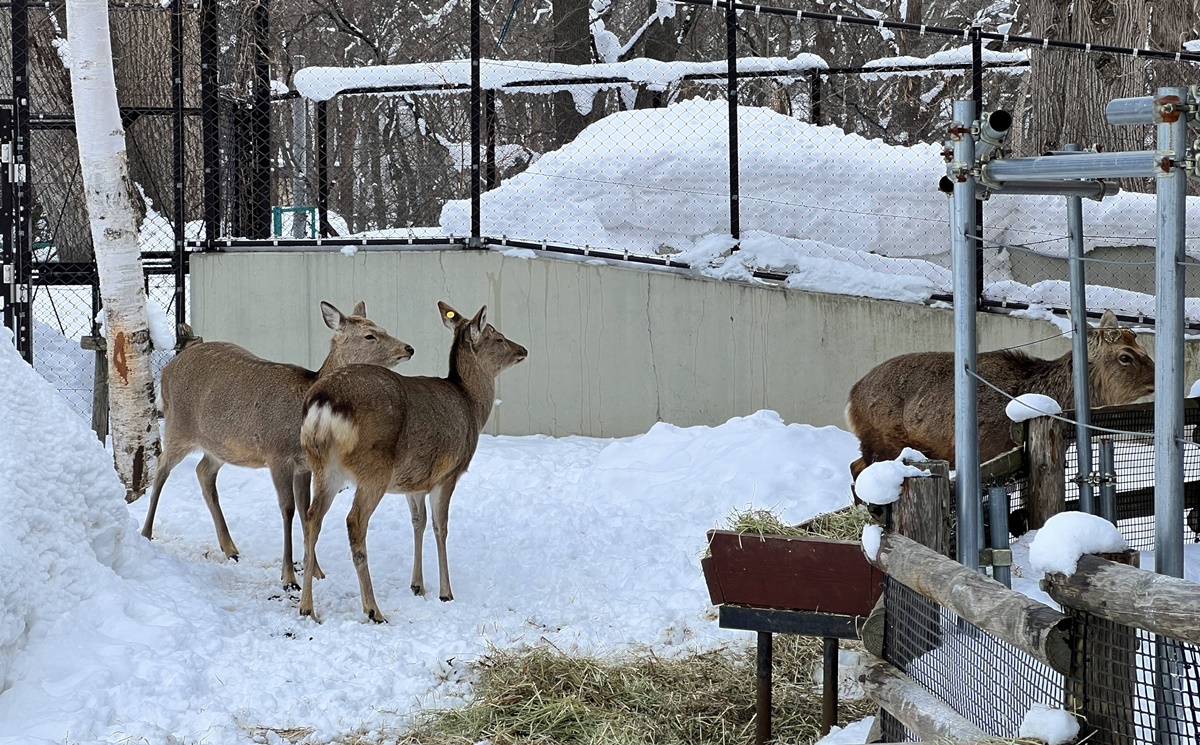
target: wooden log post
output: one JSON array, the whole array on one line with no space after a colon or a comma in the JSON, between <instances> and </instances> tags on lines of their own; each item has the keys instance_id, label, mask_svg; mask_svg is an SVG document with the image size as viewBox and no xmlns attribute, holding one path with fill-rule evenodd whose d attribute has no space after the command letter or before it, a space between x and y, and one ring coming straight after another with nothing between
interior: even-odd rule
<instances>
[{"instance_id":1,"label":"wooden log post","mask_svg":"<svg viewBox=\"0 0 1200 745\"><path fill-rule=\"evenodd\" d=\"M930 473L928 477L905 478L898 500L891 507L892 530L947 557L953 557L956 542L952 522L954 511L949 476L949 464L945 461L925 461L911 464Z\"/></svg>"},{"instance_id":2,"label":"wooden log post","mask_svg":"<svg viewBox=\"0 0 1200 745\"><path fill-rule=\"evenodd\" d=\"M1028 421L1028 440L1027 449L1029 473L1027 504L1029 530L1040 529L1050 517L1065 510L1065 484L1067 437L1067 426L1065 422L1049 417L1038 417Z\"/></svg>"},{"instance_id":3,"label":"wooden log post","mask_svg":"<svg viewBox=\"0 0 1200 745\"><path fill-rule=\"evenodd\" d=\"M942 701L884 660L868 654L861 654L851 669L854 676L861 684L866 694L903 724L921 740L942 742L946 740L985 741L991 739L985 732L972 724Z\"/></svg>"},{"instance_id":4,"label":"wooden log post","mask_svg":"<svg viewBox=\"0 0 1200 745\"><path fill-rule=\"evenodd\" d=\"M105 442L109 427L108 368L106 338L102 335L95 336L85 336L80 339L80 344L82 349L95 352L93 383L92 428L101 442Z\"/></svg>"},{"instance_id":5,"label":"wooden log post","mask_svg":"<svg viewBox=\"0 0 1200 745\"><path fill-rule=\"evenodd\" d=\"M1062 614L962 565L902 536L885 532L874 564L894 579L952 611L961 618L1028 653L1064 675L1069 674L1071 651L1068 641L1070 620Z\"/></svg>"},{"instance_id":6,"label":"wooden log post","mask_svg":"<svg viewBox=\"0 0 1200 745\"><path fill-rule=\"evenodd\" d=\"M1121 745L1139 740L1138 726L1134 716L1138 683L1136 664L1139 641L1133 628L1094 614L1092 619L1074 634L1075 647L1071 674L1065 678L1069 707L1082 715L1090 731L1088 742L1098 745ZM1060 574L1050 574L1043 582L1044 589L1065 608L1073 607L1072 595L1064 590L1070 579ZM1130 550L1122 555L1107 555L1120 564L1137 567L1139 554ZM1096 557L1086 557L1088 566L1100 560Z\"/></svg>"}]
</instances>

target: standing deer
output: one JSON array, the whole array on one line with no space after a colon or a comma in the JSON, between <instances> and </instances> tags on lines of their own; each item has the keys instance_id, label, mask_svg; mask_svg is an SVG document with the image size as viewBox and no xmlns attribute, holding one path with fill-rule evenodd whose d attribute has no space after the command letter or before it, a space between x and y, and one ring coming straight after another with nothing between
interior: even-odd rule
<instances>
[{"instance_id":1,"label":"standing deer","mask_svg":"<svg viewBox=\"0 0 1200 745\"><path fill-rule=\"evenodd\" d=\"M850 465L854 479L870 463L897 458L904 446L915 448L931 459L948 460L953 467L955 454L954 435L954 354L944 352L920 352L898 356L876 366L852 387L845 415L850 429L859 437L862 456ZM1114 313L1105 311L1097 328L1088 331L1089 394L1091 406L1104 406L1128 403L1154 392L1154 363L1129 329L1119 327ZM1071 352L1056 359L1038 359L1017 351L1002 350L977 355L977 374L1014 397L1037 392L1069 406L1074 396ZM1015 446L1005 409L1009 398L980 383L977 388L980 459L984 462Z\"/></svg>"},{"instance_id":2,"label":"standing deer","mask_svg":"<svg viewBox=\"0 0 1200 745\"><path fill-rule=\"evenodd\" d=\"M300 607L301 615L313 616L312 581L316 545L323 520L334 497L348 478L358 486L346 521L351 552L358 576L364 613L374 622L386 622L376 602L369 573L365 541L368 521L386 492L406 494L414 528L414 559L411 588L415 595L423 595L422 545L427 516L425 498L428 493L439 560L439 596L442 601L453 600L446 551L448 508L456 484L469 465L494 402L495 380L500 372L526 358L529 352L486 322L486 305L469 321L444 302L437 303L444 323L454 334L446 378L403 376L379 367L349 366L318 382L307 396L301 437L312 465L314 491L304 530L306 565Z\"/></svg>"},{"instance_id":3,"label":"standing deer","mask_svg":"<svg viewBox=\"0 0 1200 745\"><path fill-rule=\"evenodd\" d=\"M142 535L151 539L158 499L169 474L189 452L199 449L205 452L196 469L204 499L211 513L221 548L227 558L237 560L239 553L229 533L220 505L216 485L217 472L225 463L254 468L269 467L281 511L284 533L281 579L287 589L298 589L293 562L292 519L298 506L302 520L308 509L310 470L300 436L304 400L313 384L341 367L354 363L389 366L410 358L414 349L365 317L365 303L358 302L348 317L328 302L319 303L325 324L334 331L328 355L317 373L298 366L264 360L229 342L201 342L183 350L163 368L161 384L162 408L165 421L163 444ZM322 576L313 556L312 570Z\"/></svg>"}]
</instances>

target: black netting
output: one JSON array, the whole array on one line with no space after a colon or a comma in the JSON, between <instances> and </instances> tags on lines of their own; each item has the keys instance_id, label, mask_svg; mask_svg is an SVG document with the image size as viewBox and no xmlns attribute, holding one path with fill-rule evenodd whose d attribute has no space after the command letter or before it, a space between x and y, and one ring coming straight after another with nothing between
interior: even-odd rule
<instances>
[{"instance_id":1,"label":"black netting","mask_svg":"<svg viewBox=\"0 0 1200 745\"><path fill-rule=\"evenodd\" d=\"M1015 737L1026 713L1035 702L1061 708L1063 700L1063 680L1061 676L1026 653L986 633L899 582L885 578L886 619L885 658L924 688L982 730L996 737ZM884 732L886 741L905 741L912 736L894 720L883 722L893 730Z\"/></svg>"},{"instance_id":2,"label":"black netting","mask_svg":"<svg viewBox=\"0 0 1200 745\"><path fill-rule=\"evenodd\" d=\"M1158 742L1195 742L1200 731L1200 647L1167 638L1157 639L1147 632L1107 620L1084 611L1067 609L1073 621L1076 642L1073 665L1078 672L1070 682L1071 698L1088 723L1084 733L1092 732L1088 741L1106 745L1151 745Z\"/></svg>"}]
</instances>

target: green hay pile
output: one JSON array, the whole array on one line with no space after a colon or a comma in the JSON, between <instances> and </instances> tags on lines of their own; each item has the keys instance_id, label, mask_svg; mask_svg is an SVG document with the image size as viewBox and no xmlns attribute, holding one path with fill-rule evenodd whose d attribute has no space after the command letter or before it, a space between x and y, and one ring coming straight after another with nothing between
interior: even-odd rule
<instances>
[{"instance_id":1,"label":"green hay pile","mask_svg":"<svg viewBox=\"0 0 1200 745\"><path fill-rule=\"evenodd\" d=\"M496 651L479 662L473 701L464 708L435 712L398 741L407 745L470 745L486 739L496 745L537 744L622 745L642 744L741 745L754 740L755 660L753 649L726 649L667 659L645 652L609 660L565 655L552 648L542 647L520 651ZM804 744L818 739L821 714L820 686L813 682L813 667L821 658L821 640L778 634L774 641L773 729L777 741ZM840 716L845 723L871 714L875 707L864 701L841 702Z\"/></svg>"}]
</instances>

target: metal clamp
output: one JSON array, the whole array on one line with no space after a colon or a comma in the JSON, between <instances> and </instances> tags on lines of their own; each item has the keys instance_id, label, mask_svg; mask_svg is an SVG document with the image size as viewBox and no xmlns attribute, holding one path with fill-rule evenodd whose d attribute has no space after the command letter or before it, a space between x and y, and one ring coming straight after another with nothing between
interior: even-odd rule
<instances>
[{"instance_id":1,"label":"metal clamp","mask_svg":"<svg viewBox=\"0 0 1200 745\"><path fill-rule=\"evenodd\" d=\"M1010 567L1013 565L1012 550L1007 548L986 548L979 551L979 566L984 567L988 566L995 567Z\"/></svg>"}]
</instances>

